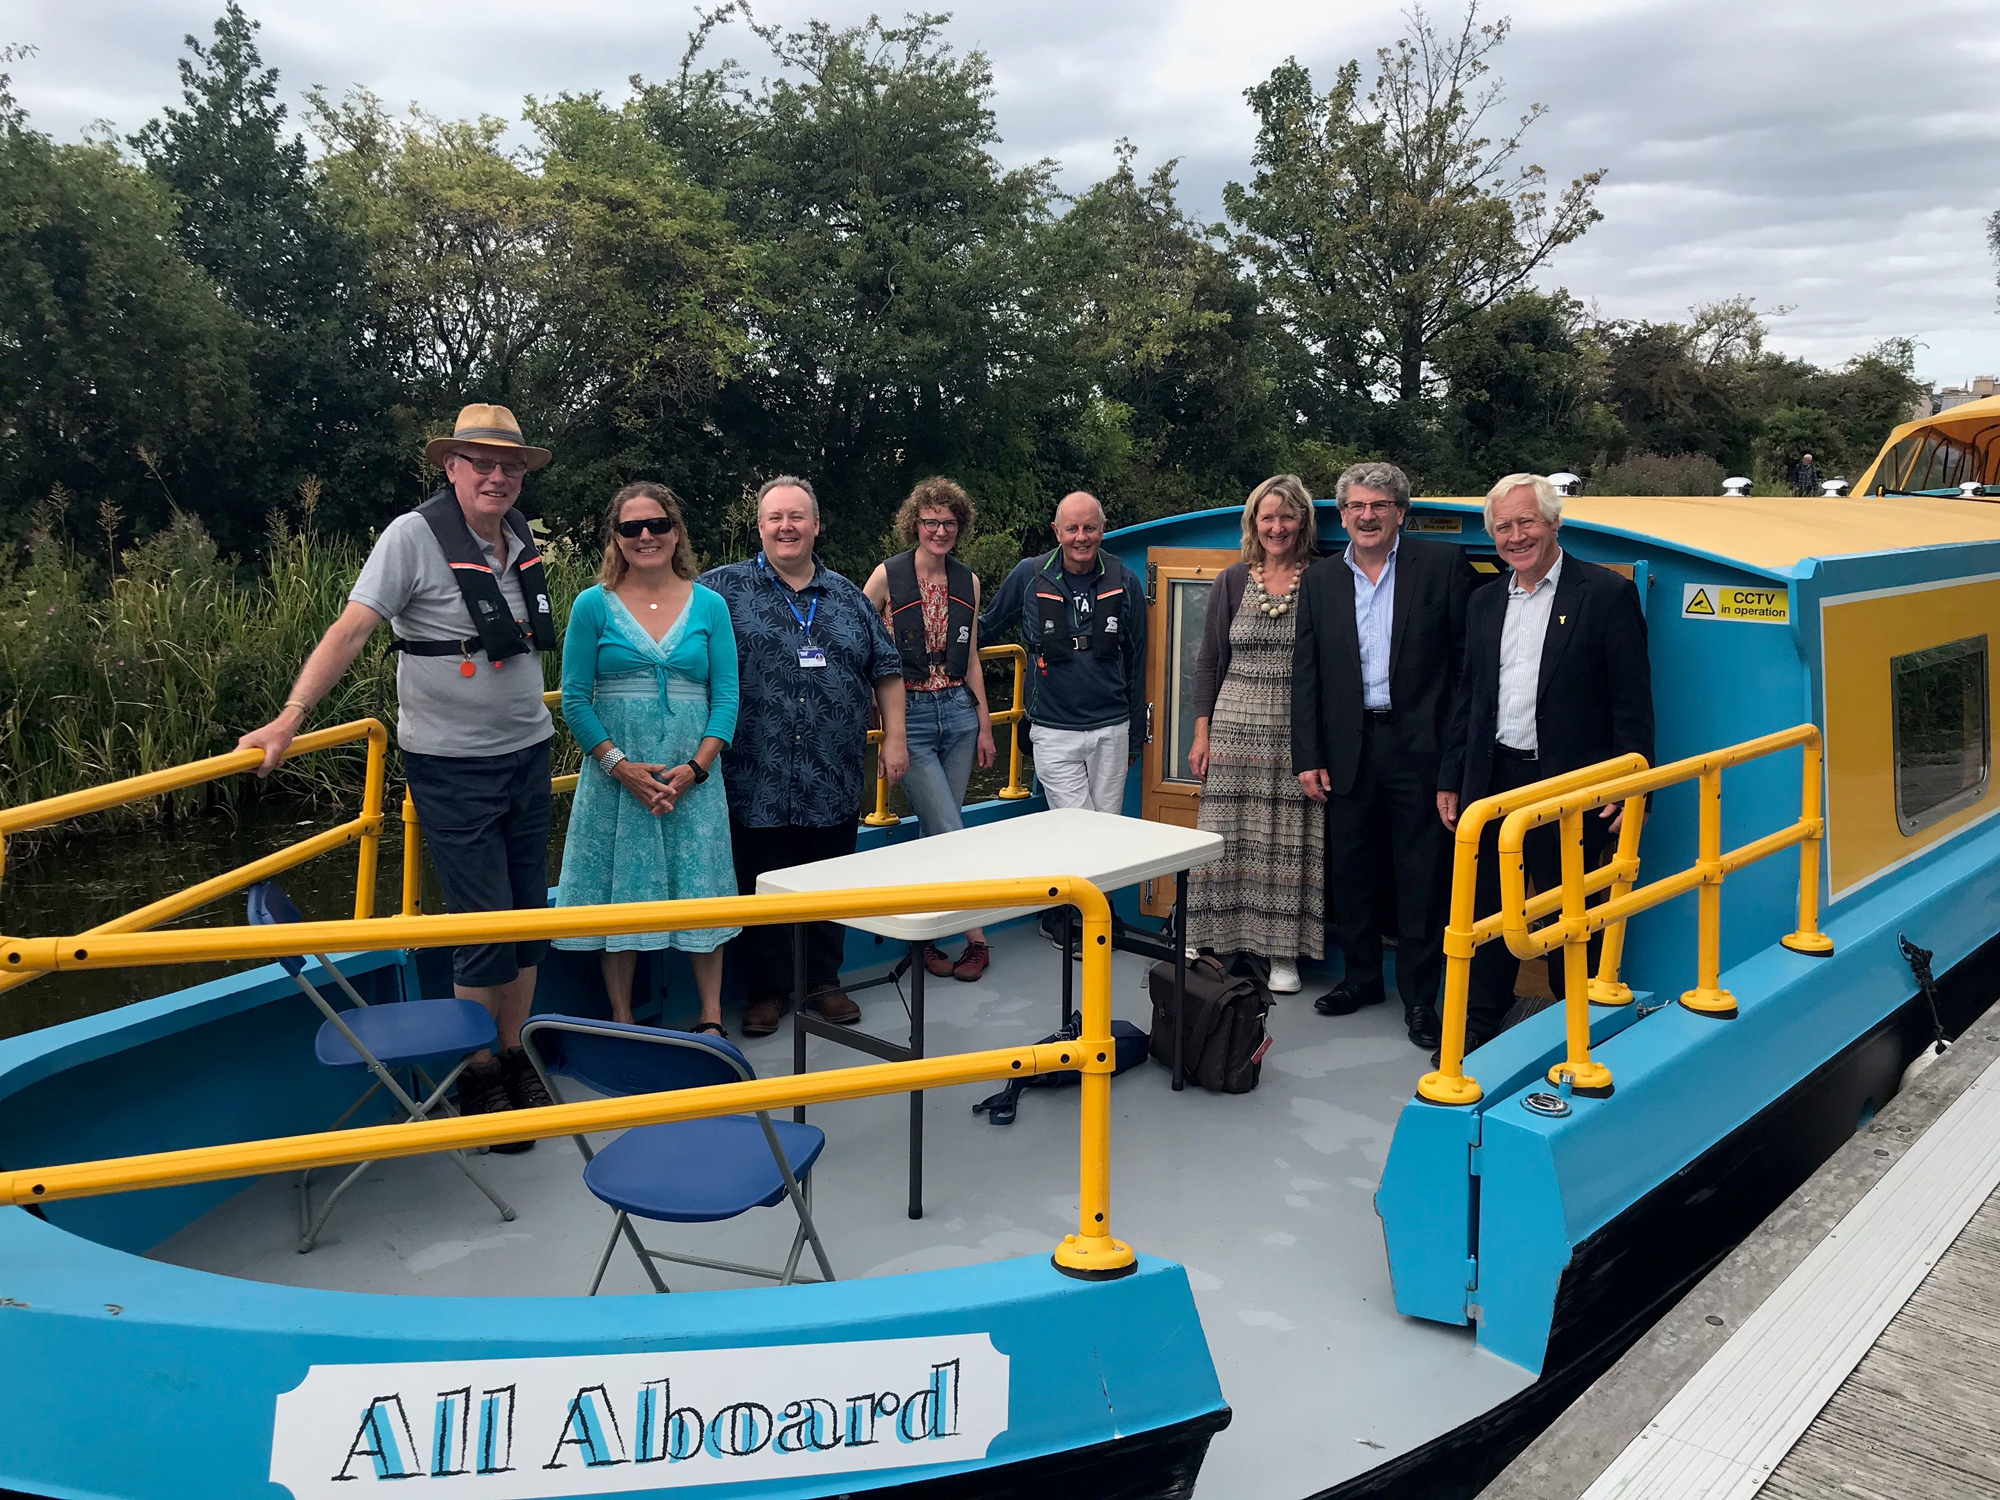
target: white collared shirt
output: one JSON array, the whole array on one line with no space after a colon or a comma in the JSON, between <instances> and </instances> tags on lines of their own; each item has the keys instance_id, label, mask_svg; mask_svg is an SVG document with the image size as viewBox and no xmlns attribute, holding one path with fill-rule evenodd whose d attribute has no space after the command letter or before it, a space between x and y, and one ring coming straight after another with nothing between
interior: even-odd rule
<instances>
[{"instance_id":1,"label":"white collared shirt","mask_svg":"<svg viewBox=\"0 0 2000 1500\"><path fill-rule=\"evenodd\" d=\"M1525 590L1518 584L1518 575L1510 571L1507 583L1507 600L1500 644L1496 738L1500 743L1518 750L1539 752L1536 713L1539 685L1539 669L1556 590L1563 564L1563 554L1559 549L1554 564L1533 590Z\"/></svg>"},{"instance_id":2,"label":"white collared shirt","mask_svg":"<svg viewBox=\"0 0 2000 1500\"><path fill-rule=\"evenodd\" d=\"M1389 680L1398 539L1392 545L1378 578L1371 581L1355 557L1355 550L1351 541L1343 556L1354 577L1356 625L1364 693L1364 709L1385 711L1392 707Z\"/></svg>"}]
</instances>

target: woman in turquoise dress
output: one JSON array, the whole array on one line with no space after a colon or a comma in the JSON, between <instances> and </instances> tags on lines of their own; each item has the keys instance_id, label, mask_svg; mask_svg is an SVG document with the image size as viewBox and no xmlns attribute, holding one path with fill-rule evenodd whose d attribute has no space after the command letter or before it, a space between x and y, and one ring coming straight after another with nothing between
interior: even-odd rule
<instances>
[{"instance_id":1,"label":"woman in turquoise dress","mask_svg":"<svg viewBox=\"0 0 2000 1500\"><path fill-rule=\"evenodd\" d=\"M677 499L664 485L643 481L622 488L612 499L598 584L579 595L570 614L563 653L562 708L571 733L586 752L565 843L558 905L575 906L735 895L736 886L719 755L736 731L739 668L730 614L721 596L693 582L697 570ZM677 948L688 954L700 997L701 1019L694 1029L724 1035L720 1017L723 946L740 928L556 939L559 949L599 952L614 1019L629 1023L637 952Z\"/></svg>"}]
</instances>

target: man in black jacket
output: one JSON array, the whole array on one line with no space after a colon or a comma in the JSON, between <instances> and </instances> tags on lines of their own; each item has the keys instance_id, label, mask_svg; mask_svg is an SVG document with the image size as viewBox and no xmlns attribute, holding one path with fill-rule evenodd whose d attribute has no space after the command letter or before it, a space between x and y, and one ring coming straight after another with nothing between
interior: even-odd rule
<instances>
[{"instance_id":1,"label":"man in black jacket","mask_svg":"<svg viewBox=\"0 0 2000 1500\"><path fill-rule=\"evenodd\" d=\"M1385 862L1394 882L1398 942L1396 970L1409 1036L1420 1048L1438 1045L1437 1002L1449 875L1450 841L1433 819L1440 754L1455 694L1472 573L1459 547L1400 535L1410 498L1409 479L1392 464L1354 464L1337 480L1335 496L1350 542L1343 554L1314 564L1302 579L1294 649L1291 740L1292 765L1307 796L1327 807L1327 878L1346 970L1340 985L1314 1003L1323 1015L1344 1015L1385 999L1382 959Z\"/></svg>"},{"instance_id":2,"label":"man in black jacket","mask_svg":"<svg viewBox=\"0 0 2000 1500\"><path fill-rule=\"evenodd\" d=\"M1631 752L1654 759L1654 720L1645 622L1633 581L1564 552L1560 544L1562 497L1540 476L1517 474L1499 480L1485 501L1486 527L1510 572L1505 580L1477 593L1468 611L1464 667L1440 774L1438 811L1446 828L1455 828L1461 808L1479 799ZM1512 1002L1518 964L1502 939L1480 947L1472 961L1467 1050L1496 1035ZM1527 874L1539 891L1560 885L1560 839L1553 825L1530 832L1523 851ZM1482 839L1476 899L1477 916L1491 915L1500 903L1496 821L1488 824ZM1623 813L1614 805L1585 820L1585 864L1595 866L1620 825ZM1561 964L1550 962L1551 985L1558 997L1564 993Z\"/></svg>"}]
</instances>

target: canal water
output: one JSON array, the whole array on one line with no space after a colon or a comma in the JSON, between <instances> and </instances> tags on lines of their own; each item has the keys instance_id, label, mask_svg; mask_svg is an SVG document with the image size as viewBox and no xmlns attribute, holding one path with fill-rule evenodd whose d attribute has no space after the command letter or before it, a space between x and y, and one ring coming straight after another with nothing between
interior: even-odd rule
<instances>
[{"instance_id":1,"label":"canal water","mask_svg":"<svg viewBox=\"0 0 2000 1500\"><path fill-rule=\"evenodd\" d=\"M202 880L269 854L354 816L352 810L288 806L264 800L253 817L185 816L171 829L159 824L115 829L52 830L37 847L20 838L10 841L0 891L0 933L16 936L56 936L82 932ZM192 986L253 965L209 963L51 974L0 994L0 1039L106 1011ZM278 880L309 920L352 917L359 845L351 845L291 870ZM402 855L399 788L392 787L378 865L377 916L400 910ZM245 922L245 897L238 892L166 925L166 930L235 925ZM992 798L1006 781L1005 738L996 767L974 772L967 802ZM557 876L571 798L555 798L550 860L551 882ZM425 860L423 910L444 910L434 874ZM891 790L890 811L909 816L908 802L898 788ZM865 784L873 809L872 751ZM1032 779L1024 759L1024 782Z\"/></svg>"}]
</instances>

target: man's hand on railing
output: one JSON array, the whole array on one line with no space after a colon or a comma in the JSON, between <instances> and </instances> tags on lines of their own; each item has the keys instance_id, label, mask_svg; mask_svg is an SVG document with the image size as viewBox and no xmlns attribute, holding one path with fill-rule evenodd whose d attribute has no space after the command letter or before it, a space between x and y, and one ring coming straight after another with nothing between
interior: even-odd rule
<instances>
[{"instance_id":1,"label":"man's hand on railing","mask_svg":"<svg viewBox=\"0 0 2000 1500\"><path fill-rule=\"evenodd\" d=\"M300 717L294 709L288 708L273 721L240 737L236 750L257 749L263 753L263 763L254 770L259 778L266 777L281 761L284 753L295 738L300 724Z\"/></svg>"}]
</instances>

